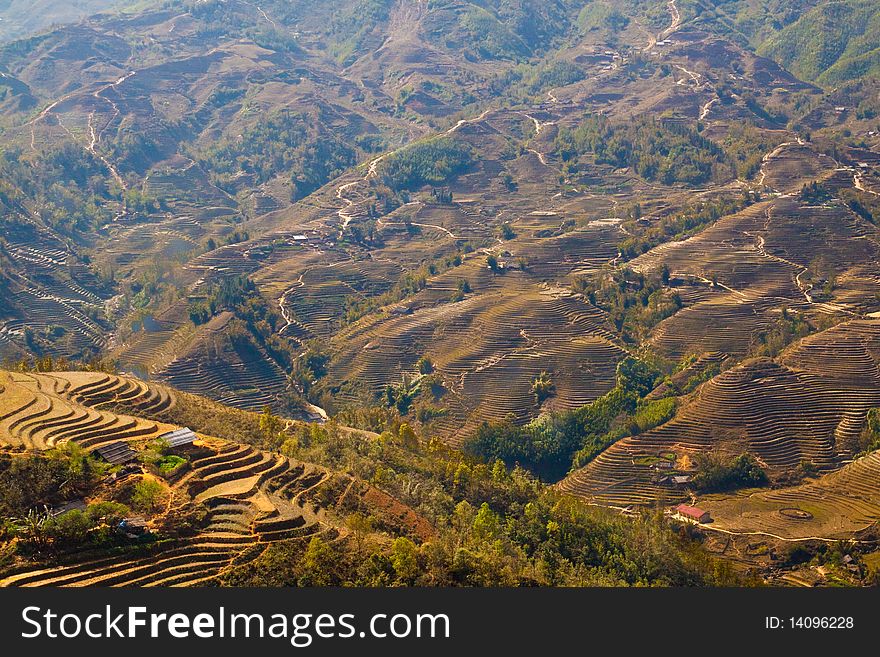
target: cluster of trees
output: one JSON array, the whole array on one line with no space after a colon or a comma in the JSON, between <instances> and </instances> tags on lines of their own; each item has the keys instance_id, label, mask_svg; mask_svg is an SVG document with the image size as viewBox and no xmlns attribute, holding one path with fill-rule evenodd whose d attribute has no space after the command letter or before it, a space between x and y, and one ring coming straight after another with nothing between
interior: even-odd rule
<instances>
[{"instance_id":1,"label":"cluster of trees","mask_svg":"<svg viewBox=\"0 0 880 657\"><path fill-rule=\"evenodd\" d=\"M421 543L402 535L385 545L367 534L348 546L316 537L307 544L275 543L253 562L230 569L223 577L224 586L357 586L361 587L426 586L493 587L498 586L728 586L748 584L729 565L713 559L697 542L665 522L659 514L646 514L635 519L629 519L547 493L523 505L497 510L487 501L478 506L462 500L442 522L435 537Z\"/></svg>"},{"instance_id":2,"label":"cluster of trees","mask_svg":"<svg viewBox=\"0 0 880 657\"><path fill-rule=\"evenodd\" d=\"M35 356L29 356L18 359L4 359L2 369L19 372L43 372L76 371L101 372L112 374L118 374L117 362L109 357L98 358L98 357L83 361L72 361L65 357L54 356L50 354Z\"/></svg>"},{"instance_id":3,"label":"cluster of trees","mask_svg":"<svg viewBox=\"0 0 880 657\"><path fill-rule=\"evenodd\" d=\"M364 316L378 309L403 300L416 294L427 287L429 278L452 268L460 266L463 262L463 254L458 252L420 267L416 270L404 273L391 289L379 295L367 297L351 295L345 298L343 310L343 318L346 323L352 323ZM468 285L467 292L471 291ZM462 299L465 292L462 292Z\"/></svg>"},{"instance_id":4,"label":"cluster of trees","mask_svg":"<svg viewBox=\"0 0 880 657\"><path fill-rule=\"evenodd\" d=\"M584 68L568 60L557 60L543 66L527 78L526 87L531 93L539 93L548 89L570 85L585 79L586 73Z\"/></svg>"},{"instance_id":5,"label":"cluster of trees","mask_svg":"<svg viewBox=\"0 0 880 657\"><path fill-rule=\"evenodd\" d=\"M7 526L8 535L18 538L18 551L29 556L42 555L47 556L65 552L99 548L107 549L127 541L119 530L119 522L131 512L125 505L109 501L90 504L83 510L75 509L53 516L46 508L40 509L34 508Z\"/></svg>"},{"instance_id":6,"label":"cluster of trees","mask_svg":"<svg viewBox=\"0 0 880 657\"><path fill-rule=\"evenodd\" d=\"M326 375L328 365L330 361L330 355L319 341L313 340L308 343L306 349L294 363L290 377L292 382L302 394L308 396L313 386Z\"/></svg>"},{"instance_id":7,"label":"cluster of trees","mask_svg":"<svg viewBox=\"0 0 880 657\"><path fill-rule=\"evenodd\" d=\"M699 454L695 457L696 471L692 479L692 486L697 490L703 492L721 492L740 488L762 486L768 482L767 475L753 456L747 453L741 454L733 458L717 453L708 452Z\"/></svg>"},{"instance_id":8,"label":"cluster of trees","mask_svg":"<svg viewBox=\"0 0 880 657\"><path fill-rule=\"evenodd\" d=\"M260 351L261 347L281 368L288 369L293 368L296 350L289 340L278 332L284 321L274 305L270 305L250 279L242 274L224 278L208 286L204 298L190 303L189 314L191 321L197 325L204 324L219 312L226 310L230 311L236 316L226 327L223 336L240 349Z\"/></svg>"},{"instance_id":9,"label":"cluster of trees","mask_svg":"<svg viewBox=\"0 0 880 657\"><path fill-rule=\"evenodd\" d=\"M543 370L532 382L531 391L535 397L538 404L540 404L555 393L555 386L549 373Z\"/></svg>"},{"instance_id":10,"label":"cluster of trees","mask_svg":"<svg viewBox=\"0 0 880 657\"><path fill-rule=\"evenodd\" d=\"M799 199L803 202L813 204L821 204L831 199L832 195L824 185L815 181L803 185L799 193Z\"/></svg>"},{"instance_id":11,"label":"cluster of trees","mask_svg":"<svg viewBox=\"0 0 880 657\"><path fill-rule=\"evenodd\" d=\"M709 202L700 202L686 208L678 213L647 222L639 222L641 211L637 205L624 225L630 235L617 246L621 257L626 260L634 258L667 241L681 239L713 223L722 217L739 211L759 199L751 193L745 193L739 198L722 199Z\"/></svg>"},{"instance_id":12,"label":"cluster of trees","mask_svg":"<svg viewBox=\"0 0 880 657\"><path fill-rule=\"evenodd\" d=\"M862 193L856 190L840 190L841 199L846 203L850 210L866 221L876 225L880 216L880 199L874 195Z\"/></svg>"},{"instance_id":13,"label":"cluster of trees","mask_svg":"<svg viewBox=\"0 0 880 657\"><path fill-rule=\"evenodd\" d=\"M458 283L455 292L451 295L450 300L451 302L456 303L465 299L467 294L469 294L472 290L469 282L462 278Z\"/></svg>"},{"instance_id":14,"label":"cluster of trees","mask_svg":"<svg viewBox=\"0 0 880 657\"><path fill-rule=\"evenodd\" d=\"M736 172L737 177L744 180L748 180L754 177L760 170L764 156L778 146L784 139L779 132L763 131L748 123L736 123L731 125L723 142L723 148Z\"/></svg>"},{"instance_id":15,"label":"cluster of trees","mask_svg":"<svg viewBox=\"0 0 880 657\"><path fill-rule=\"evenodd\" d=\"M653 389L660 375L657 368L629 356L618 364L615 387L592 403L575 410L543 416L521 427L510 420L482 424L464 447L468 453L490 461L498 459L511 466L521 465L546 480L557 480L566 474L572 466L577 467L584 464L632 428L626 420L636 412L642 399ZM652 410L641 418L641 425L647 427L651 417L661 416ZM626 427L623 431L612 435L608 433L617 426Z\"/></svg>"},{"instance_id":16,"label":"cluster of trees","mask_svg":"<svg viewBox=\"0 0 880 657\"><path fill-rule=\"evenodd\" d=\"M182 11L187 11L198 23L196 35L198 39L214 39L225 36L250 39L259 46L280 52L300 53L301 49L296 40L290 33L276 29L275 24L271 24L248 7L242 7L219 0L190 0L182 5ZM295 7L287 7L285 3L273 3L271 10L276 22L288 24L296 13Z\"/></svg>"},{"instance_id":17,"label":"cluster of trees","mask_svg":"<svg viewBox=\"0 0 880 657\"><path fill-rule=\"evenodd\" d=\"M529 52L529 48L518 35L488 10L471 4L459 15L459 29L456 36L460 35L459 47L463 49L465 56L473 60L493 60L504 59L515 60L526 57Z\"/></svg>"},{"instance_id":18,"label":"cluster of trees","mask_svg":"<svg viewBox=\"0 0 880 657\"><path fill-rule=\"evenodd\" d=\"M804 315L792 312L787 309L783 309L782 317L765 329L754 333L751 337L749 352L749 356L764 356L773 357L777 355L788 345L795 340L802 338L813 332L815 328Z\"/></svg>"},{"instance_id":19,"label":"cluster of trees","mask_svg":"<svg viewBox=\"0 0 880 657\"><path fill-rule=\"evenodd\" d=\"M373 532L381 523L366 506L345 507L353 535L347 542L313 539L308 545L297 542L273 544L256 560L229 569L223 577L224 585L245 586L384 586L653 585L730 585L747 583L721 562L713 561L686 529L677 529L653 511L632 519L552 492L522 468L507 469L501 461L477 461L434 440L421 440L406 423L386 422L379 438L364 439L329 422L323 426L300 424L279 448L289 456L342 470L382 488L426 519L434 529L429 537L397 532L392 541Z\"/></svg>"},{"instance_id":20,"label":"cluster of trees","mask_svg":"<svg viewBox=\"0 0 880 657\"><path fill-rule=\"evenodd\" d=\"M114 183L108 183L109 172L104 164L81 147L71 142L65 142L60 145L43 150L39 154L26 156L18 149L7 149L0 153L0 202L12 211L19 211L25 201L29 201L38 208L41 219L48 225L65 235L74 237L91 232L112 220L114 214L113 206L121 201L122 190Z\"/></svg>"},{"instance_id":21,"label":"cluster of trees","mask_svg":"<svg viewBox=\"0 0 880 657\"><path fill-rule=\"evenodd\" d=\"M577 172L580 158L590 155L597 163L610 165L619 168L630 167L643 178L665 184L684 183L694 185L721 178L724 173L722 165L726 158L723 150L718 145L686 126L649 117L644 117L615 125L602 115L589 116L574 130L561 128L555 141L555 148L565 163L566 170Z\"/></svg>"},{"instance_id":22,"label":"cluster of trees","mask_svg":"<svg viewBox=\"0 0 880 657\"><path fill-rule=\"evenodd\" d=\"M775 60L800 78L830 86L846 81L876 77L880 70L877 54L878 42L876 35L880 26L880 11L874 2L862 0L843 0L832 3L821 3L810 9L794 16L795 20L762 44L758 52Z\"/></svg>"},{"instance_id":23,"label":"cluster of trees","mask_svg":"<svg viewBox=\"0 0 880 657\"><path fill-rule=\"evenodd\" d=\"M868 453L880 448L880 408L873 408L868 411L866 418L866 424L860 436L859 445L861 452Z\"/></svg>"},{"instance_id":24,"label":"cluster of trees","mask_svg":"<svg viewBox=\"0 0 880 657\"><path fill-rule=\"evenodd\" d=\"M393 4L393 0L359 0L348 8L335 10L329 24L328 37L331 53L341 65L346 66L354 62L362 52L363 48L379 39L374 48L381 46L381 38L376 35L379 25L387 21Z\"/></svg>"},{"instance_id":25,"label":"cluster of trees","mask_svg":"<svg viewBox=\"0 0 880 657\"><path fill-rule=\"evenodd\" d=\"M60 503L88 494L96 487L106 470L106 466L73 443L67 443L62 447L40 453L30 453L18 455L0 451L0 516L18 517L39 506Z\"/></svg>"},{"instance_id":26,"label":"cluster of trees","mask_svg":"<svg viewBox=\"0 0 880 657\"><path fill-rule=\"evenodd\" d=\"M259 294L255 285L247 276L239 275L225 278L218 283L211 284L205 294L204 300L192 302L189 308L189 315L194 324L198 325L203 324L222 310L233 310L249 299Z\"/></svg>"},{"instance_id":27,"label":"cluster of trees","mask_svg":"<svg viewBox=\"0 0 880 657\"><path fill-rule=\"evenodd\" d=\"M62 553L87 549L107 549L130 542L119 528L119 522L134 510L140 513L153 513L161 508L167 496L166 487L150 477L128 480L107 499L64 511L52 511L50 507L96 495L104 476L114 467L91 456L74 443L68 443L61 447L41 453L15 454L7 452L0 454L0 541L15 539L15 551L29 557L50 557Z\"/></svg>"},{"instance_id":28,"label":"cluster of trees","mask_svg":"<svg viewBox=\"0 0 880 657\"><path fill-rule=\"evenodd\" d=\"M610 2L599 0L593 0L585 5L579 13L577 20L580 30L585 33L593 31L607 31L613 34L625 28L629 23L629 18Z\"/></svg>"},{"instance_id":29,"label":"cluster of trees","mask_svg":"<svg viewBox=\"0 0 880 657\"><path fill-rule=\"evenodd\" d=\"M322 116L319 106L315 115L282 111L271 114L243 132L240 137L220 141L206 149L202 156L202 165L218 177L221 186L234 187L236 177L241 173L252 174L259 185L279 175L289 175L294 189L294 200L304 197L357 162L357 151L335 132L326 129L327 118Z\"/></svg>"},{"instance_id":30,"label":"cluster of trees","mask_svg":"<svg viewBox=\"0 0 880 657\"><path fill-rule=\"evenodd\" d=\"M422 392L422 386L425 377L421 376L415 378L404 374L399 384L395 385L388 384L385 388L383 394L383 401L386 406L395 408L402 415L406 415L409 411L411 406L415 400Z\"/></svg>"},{"instance_id":31,"label":"cluster of trees","mask_svg":"<svg viewBox=\"0 0 880 657\"><path fill-rule=\"evenodd\" d=\"M471 147L448 136L435 137L407 146L384 159L379 167L379 178L388 187L395 192L418 189L425 185L441 186L447 183L457 175L466 170L473 158Z\"/></svg>"},{"instance_id":32,"label":"cluster of trees","mask_svg":"<svg viewBox=\"0 0 880 657\"><path fill-rule=\"evenodd\" d=\"M626 342L635 343L644 339L656 324L680 310L683 304L679 295L668 287L670 273L665 264L662 269L647 275L624 268L616 268L609 271L604 271L591 278L580 277L573 283L573 288L587 297L590 303L606 311L610 319Z\"/></svg>"}]
</instances>

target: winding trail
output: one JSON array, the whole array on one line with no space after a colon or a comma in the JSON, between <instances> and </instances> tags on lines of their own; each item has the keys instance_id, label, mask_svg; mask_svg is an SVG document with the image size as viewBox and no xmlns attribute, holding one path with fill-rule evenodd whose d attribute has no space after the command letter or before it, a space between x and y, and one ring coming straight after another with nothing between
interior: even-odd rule
<instances>
[{"instance_id":1,"label":"winding trail","mask_svg":"<svg viewBox=\"0 0 880 657\"><path fill-rule=\"evenodd\" d=\"M863 177L863 173L854 170L853 181L854 186L857 190L877 196L880 196L880 193L866 188L864 186Z\"/></svg>"},{"instance_id":2,"label":"winding trail","mask_svg":"<svg viewBox=\"0 0 880 657\"><path fill-rule=\"evenodd\" d=\"M532 121L535 127L535 136L540 135L544 128L551 125L555 125L556 121L547 121L543 122L529 114L524 114L524 116ZM550 167L545 154L533 148L527 148L526 150L536 155L541 164L546 167Z\"/></svg>"},{"instance_id":3,"label":"winding trail","mask_svg":"<svg viewBox=\"0 0 880 657\"><path fill-rule=\"evenodd\" d=\"M246 0L242 0L243 4L254 7L264 20L265 20L271 25L273 29L278 30L278 26L266 13L261 7L257 5Z\"/></svg>"},{"instance_id":4,"label":"winding trail","mask_svg":"<svg viewBox=\"0 0 880 657\"><path fill-rule=\"evenodd\" d=\"M794 262L767 252L765 237L761 234L754 234L748 231L744 231L745 235L755 238L755 247L759 254L766 258L789 266L799 271L794 279L795 283L808 305L830 313L838 312L856 317L860 315L838 304L825 302L816 302L810 294L814 287L813 284L806 284L800 278L809 272L809 267ZM766 217L765 230L768 230L772 219L772 206L767 208L765 215Z\"/></svg>"},{"instance_id":5,"label":"winding trail","mask_svg":"<svg viewBox=\"0 0 880 657\"><path fill-rule=\"evenodd\" d=\"M348 205L343 208L339 209L337 213L342 223L341 222L340 234L344 233L354 216L348 210L355 205L355 202L343 195L344 191L359 184L361 181L354 181L341 185L336 191L336 197ZM368 171L367 178L371 175Z\"/></svg>"},{"instance_id":6,"label":"winding trail","mask_svg":"<svg viewBox=\"0 0 880 657\"><path fill-rule=\"evenodd\" d=\"M710 100L702 106L698 121L699 120L702 121L707 117L710 111L712 106L720 100L717 97Z\"/></svg>"},{"instance_id":7,"label":"winding trail","mask_svg":"<svg viewBox=\"0 0 880 657\"><path fill-rule=\"evenodd\" d=\"M761 175L758 181L758 186L764 186L765 177L766 177L765 165L770 162L773 158L777 156L787 147L795 145L805 145L803 140L799 135L795 141L787 141L780 144L770 152L764 155L760 169Z\"/></svg>"},{"instance_id":8,"label":"winding trail","mask_svg":"<svg viewBox=\"0 0 880 657\"><path fill-rule=\"evenodd\" d=\"M678 30L682 23L680 12L676 4L676 0L670 0L666 3L671 16L671 25L662 32L661 33L661 40Z\"/></svg>"},{"instance_id":9,"label":"winding trail","mask_svg":"<svg viewBox=\"0 0 880 657\"><path fill-rule=\"evenodd\" d=\"M350 210L356 203L344 195L346 191L363 183L368 182L379 175L378 167L386 158L393 155L403 148L385 153L371 160L367 166L367 171L363 178L340 185L336 191L336 198L347 204L336 212L341 221L340 229L341 236L355 217ZM481 121L493 110L489 108L478 116L473 118L460 120L447 130L439 134L443 136L451 135L463 126ZM455 239L459 239L446 229L442 227L412 222L413 225L437 228L448 233ZM381 224L386 222L377 221Z\"/></svg>"},{"instance_id":10,"label":"winding trail","mask_svg":"<svg viewBox=\"0 0 880 657\"><path fill-rule=\"evenodd\" d=\"M674 64L674 67L688 75L697 87L701 87L703 83L702 82L702 76L699 74L690 70L679 64ZM683 84L685 80L679 80L676 84Z\"/></svg>"}]
</instances>

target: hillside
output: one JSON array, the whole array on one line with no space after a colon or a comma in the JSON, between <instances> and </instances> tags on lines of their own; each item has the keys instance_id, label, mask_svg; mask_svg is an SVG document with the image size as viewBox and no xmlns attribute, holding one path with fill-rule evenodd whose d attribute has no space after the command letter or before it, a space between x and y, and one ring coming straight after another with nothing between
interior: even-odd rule
<instances>
[{"instance_id":1,"label":"hillside","mask_svg":"<svg viewBox=\"0 0 880 657\"><path fill-rule=\"evenodd\" d=\"M780 31L760 47L761 53L774 59L803 79L814 80L826 85L832 85L869 76L876 76L880 70L880 11L874 2L855 0L824 3L814 8Z\"/></svg>"},{"instance_id":2,"label":"hillside","mask_svg":"<svg viewBox=\"0 0 880 657\"><path fill-rule=\"evenodd\" d=\"M53 0L6 0L0 4L0 40L7 41L59 25L77 22L86 17L101 13L109 13L121 10L149 6L151 0L142 1L134 0L71 0L59 3Z\"/></svg>"},{"instance_id":3,"label":"hillside","mask_svg":"<svg viewBox=\"0 0 880 657\"><path fill-rule=\"evenodd\" d=\"M694 544L648 518L634 522L554 498L526 475L462 460L460 456L419 442L407 425L381 436L334 426L300 425L274 416L237 411L163 387L104 372L0 372L0 510L12 520L3 529L0 587L77 586L339 585L382 586L406 584L480 586L525 583L687 583L720 584L740 581L737 575L721 566L706 568L713 561ZM171 416L205 420L207 411L228 431L248 433L276 446L274 451L199 433L191 444L176 447L155 438L175 426L146 418ZM570 542L553 548L554 537L502 529L507 515L522 529L530 522L537 530L554 518L572 531ZM662 572L638 548L647 534L664 544L670 560ZM582 543L598 541L621 553L621 567L611 566L582 550ZM125 465L96 458L97 449L126 443L133 455ZM287 455L299 452L362 472L362 478ZM533 578L544 566L547 550L556 551L554 562L563 569ZM382 488L413 498L412 507ZM530 500L530 516L523 516L523 501ZM119 408L138 412L138 416L120 415Z\"/></svg>"}]
</instances>

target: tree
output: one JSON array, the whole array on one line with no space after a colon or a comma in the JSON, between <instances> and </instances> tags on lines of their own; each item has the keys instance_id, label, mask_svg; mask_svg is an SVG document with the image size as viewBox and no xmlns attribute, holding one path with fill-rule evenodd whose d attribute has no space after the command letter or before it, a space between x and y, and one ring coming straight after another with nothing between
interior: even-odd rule
<instances>
[{"instance_id":1,"label":"tree","mask_svg":"<svg viewBox=\"0 0 880 657\"><path fill-rule=\"evenodd\" d=\"M418 372L423 375L429 374L434 371L434 366L430 358L426 356L422 356L417 362L416 365Z\"/></svg>"},{"instance_id":2,"label":"tree","mask_svg":"<svg viewBox=\"0 0 880 657\"><path fill-rule=\"evenodd\" d=\"M553 394L555 387L549 375L546 371L542 371L532 382L531 391L536 397L538 404L540 404L546 399Z\"/></svg>"},{"instance_id":3,"label":"tree","mask_svg":"<svg viewBox=\"0 0 880 657\"><path fill-rule=\"evenodd\" d=\"M400 426L398 430L398 437L401 443L408 449L415 449L418 444L418 438L415 432L408 423L404 422Z\"/></svg>"},{"instance_id":4,"label":"tree","mask_svg":"<svg viewBox=\"0 0 880 657\"><path fill-rule=\"evenodd\" d=\"M374 519L370 516L358 512L351 515L346 518L346 525L352 532L355 538L356 548L359 555L361 553L364 541L366 537L373 529Z\"/></svg>"},{"instance_id":5,"label":"tree","mask_svg":"<svg viewBox=\"0 0 880 657\"><path fill-rule=\"evenodd\" d=\"M498 516L494 513L486 502L483 502L472 523L473 537L478 540L487 541L495 540L501 533L501 525Z\"/></svg>"},{"instance_id":6,"label":"tree","mask_svg":"<svg viewBox=\"0 0 880 657\"><path fill-rule=\"evenodd\" d=\"M336 557L332 548L318 536L314 536L311 540L299 563L299 575L298 582L299 586L328 586L334 584L335 577Z\"/></svg>"},{"instance_id":7,"label":"tree","mask_svg":"<svg viewBox=\"0 0 880 657\"><path fill-rule=\"evenodd\" d=\"M264 407L260 416L259 425L260 431L267 440L272 440L281 435L284 428L282 419L273 413L268 405Z\"/></svg>"},{"instance_id":8,"label":"tree","mask_svg":"<svg viewBox=\"0 0 880 657\"><path fill-rule=\"evenodd\" d=\"M396 575L399 580L407 584L413 584L420 571L418 560L418 548L411 540L405 537L398 537L392 545L391 554L391 562Z\"/></svg>"},{"instance_id":9,"label":"tree","mask_svg":"<svg viewBox=\"0 0 880 657\"><path fill-rule=\"evenodd\" d=\"M157 480L150 478L143 478L135 484L131 498L131 505L135 510L146 513L151 513L156 511L160 508L165 496L165 489Z\"/></svg>"},{"instance_id":10,"label":"tree","mask_svg":"<svg viewBox=\"0 0 880 657\"><path fill-rule=\"evenodd\" d=\"M493 254L489 254L487 257L487 264L490 270L494 272L499 272L499 263L497 257Z\"/></svg>"},{"instance_id":11,"label":"tree","mask_svg":"<svg viewBox=\"0 0 880 657\"><path fill-rule=\"evenodd\" d=\"M30 509L26 515L21 520L25 539L33 544L38 550L42 550L47 546L48 540L48 534L47 529L52 517L48 507L45 506L41 509Z\"/></svg>"},{"instance_id":12,"label":"tree","mask_svg":"<svg viewBox=\"0 0 880 657\"><path fill-rule=\"evenodd\" d=\"M464 279L460 279L456 291L452 294L451 299L452 302L458 302L463 300L467 294L471 292L471 287L468 281Z\"/></svg>"}]
</instances>

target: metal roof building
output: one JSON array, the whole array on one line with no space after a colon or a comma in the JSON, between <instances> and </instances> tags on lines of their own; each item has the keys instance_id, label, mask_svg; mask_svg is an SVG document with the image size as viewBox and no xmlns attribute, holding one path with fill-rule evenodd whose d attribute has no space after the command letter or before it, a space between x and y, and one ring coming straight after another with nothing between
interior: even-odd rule
<instances>
[{"instance_id":1,"label":"metal roof building","mask_svg":"<svg viewBox=\"0 0 880 657\"><path fill-rule=\"evenodd\" d=\"M137 452L130 447L129 443L119 441L103 445L94 450L103 459L112 464L122 464L137 459Z\"/></svg>"},{"instance_id":2,"label":"metal roof building","mask_svg":"<svg viewBox=\"0 0 880 657\"><path fill-rule=\"evenodd\" d=\"M166 441L170 447L178 447L191 444L196 440L197 436L191 429L185 427L161 435L157 438L160 440Z\"/></svg>"}]
</instances>

